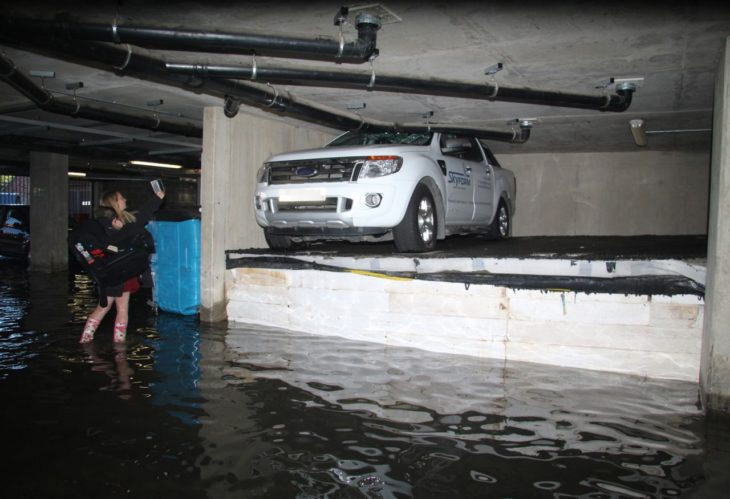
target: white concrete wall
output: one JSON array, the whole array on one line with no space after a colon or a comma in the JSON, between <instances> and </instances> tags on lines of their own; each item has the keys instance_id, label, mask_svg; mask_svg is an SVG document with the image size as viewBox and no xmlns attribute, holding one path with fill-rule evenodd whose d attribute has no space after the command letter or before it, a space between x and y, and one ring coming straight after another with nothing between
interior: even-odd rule
<instances>
[{"instance_id":1,"label":"white concrete wall","mask_svg":"<svg viewBox=\"0 0 730 499\"><path fill-rule=\"evenodd\" d=\"M705 234L707 230L707 211L709 187L709 152L661 152L636 149L636 152L618 153L510 154L497 157L501 164L515 173L517 180L517 210L513 226L514 236L567 235L662 235Z\"/></svg>"},{"instance_id":2,"label":"white concrete wall","mask_svg":"<svg viewBox=\"0 0 730 499\"><path fill-rule=\"evenodd\" d=\"M228 317L230 321L279 327L322 335L330 335L439 352L532 362L561 366L627 373L650 377L697 381L699 372L703 302L697 296L635 296L513 290L495 286L434 282L376 277L348 272L238 268L227 271Z\"/></svg>"}]
</instances>

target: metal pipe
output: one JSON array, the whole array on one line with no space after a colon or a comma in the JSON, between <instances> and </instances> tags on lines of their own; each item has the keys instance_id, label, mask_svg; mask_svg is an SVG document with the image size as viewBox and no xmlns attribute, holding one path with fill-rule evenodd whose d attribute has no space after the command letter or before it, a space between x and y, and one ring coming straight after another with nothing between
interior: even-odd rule
<instances>
[{"instance_id":1,"label":"metal pipe","mask_svg":"<svg viewBox=\"0 0 730 499\"><path fill-rule=\"evenodd\" d=\"M23 73L17 69L14 62L4 55L0 53L0 80L5 82L34 103L40 108L49 112L105 122L109 122L132 127L161 131L178 135L193 137L202 137L202 127L188 122L181 122L161 119L157 116L116 111L82 103L78 100L60 99L55 98L52 93L41 87Z\"/></svg>"},{"instance_id":2,"label":"metal pipe","mask_svg":"<svg viewBox=\"0 0 730 499\"><path fill-rule=\"evenodd\" d=\"M529 131L519 133L479 128L438 126L425 124L403 124L366 119L359 115L298 101L288 94L262 86L236 80L222 79L203 79L188 75L173 74L167 71L163 60L133 52L130 47L123 49L115 45L93 42L54 41L33 37L27 37L22 40L23 47L37 49L42 53L84 64L95 63L105 69L115 69L119 73L133 76L141 79L174 86L198 93L203 93L227 100L232 99L263 110L339 130L385 131L392 130L435 131L456 129L480 138L511 142L524 142L529 136ZM0 39L6 39L5 33L0 32Z\"/></svg>"},{"instance_id":3,"label":"metal pipe","mask_svg":"<svg viewBox=\"0 0 730 499\"><path fill-rule=\"evenodd\" d=\"M0 31L11 37L24 38L30 33L40 37L51 37L57 40L77 40L110 42L118 44L130 44L156 49L248 55L255 53L262 56L327 60L337 62L362 63L377 55L376 36L381 24L379 18L362 12L356 19L358 38L351 42L320 38L308 39L257 34L226 32L209 32L186 28L171 29L167 28L129 25L84 23L65 20L48 20L7 16L0 16Z\"/></svg>"},{"instance_id":4,"label":"metal pipe","mask_svg":"<svg viewBox=\"0 0 730 499\"><path fill-rule=\"evenodd\" d=\"M629 107L634 88L621 88L613 95L590 95L541 90L523 87L507 87L491 83L478 84L449 80L435 79L426 79L367 73L339 72L315 69L274 68L246 66L167 63L165 68L173 73L186 74L206 78L229 78L255 80L289 85L372 90L402 93L453 97L494 101L504 101L528 104L622 112Z\"/></svg>"}]
</instances>

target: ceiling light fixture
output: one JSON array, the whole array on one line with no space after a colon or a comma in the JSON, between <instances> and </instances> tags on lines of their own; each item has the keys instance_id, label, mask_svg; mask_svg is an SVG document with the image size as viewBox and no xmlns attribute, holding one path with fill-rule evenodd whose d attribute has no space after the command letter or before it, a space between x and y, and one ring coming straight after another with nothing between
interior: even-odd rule
<instances>
[{"instance_id":1,"label":"ceiling light fixture","mask_svg":"<svg viewBox=\"0 0 730 499\"><path fill-rule=\"evenodd\" d=\"M180 165L163 163L144 161L134 160L129 162L130 165L141 166L146 166L164 168L179 169L184 168Z\"/></svg>"},{"instance_id":2,"label":"ceiling light fixture","mask_svg":"<svg viewBox=\"0 0 730 499\"><path fill-rule=\"evenodd\" d=\"M68 174L68 176L73 177L86 177L86 173L82 172L69 171Z\"/></svg>"},{"instance_id":3,"label":"ceiling light fixture","mask_svg":"<svg viewBox=\"0 0 730 499\"><path fill-rule=\"evenodd\" d=\"M646 133L644 127L644 120L640 119L633 119L629 121L630 127L631 132L634 140L637 146L643 147L647 145L647 140Z\"/></svg>"},{"instance_id":4,"label":"ceiling light fixture","mask_svg":"<svg viewBox=\"0 0 730 499\"><path fill-rule=\"evenodd\" d=\"M679 129L663 130L645 130L643 119L633 119L629 121L632 134L636 145L642 147L648 145L647 136L657 134L691 133L698 132L712 132L712 128Z\"/></svg>"}]
</instances>

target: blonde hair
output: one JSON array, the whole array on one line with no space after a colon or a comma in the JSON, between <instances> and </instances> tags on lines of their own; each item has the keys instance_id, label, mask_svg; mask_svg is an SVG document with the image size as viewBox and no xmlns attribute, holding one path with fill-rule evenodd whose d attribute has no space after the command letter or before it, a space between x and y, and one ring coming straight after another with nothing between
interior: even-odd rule
<instances>
[{"instance_id":1,"label":"blonde hair","mask_svg":"<svg viewBox=\"0 0 730 499\"><path fill-rule=\"evenodd\" d=\"M124 224L135 222L136 218L130 212L121 209L117 199L120 194L118 191L111 191L103 194L99 206L110 209L115 213L117 219L121 221Z\"/></svg>"}]
</instances>

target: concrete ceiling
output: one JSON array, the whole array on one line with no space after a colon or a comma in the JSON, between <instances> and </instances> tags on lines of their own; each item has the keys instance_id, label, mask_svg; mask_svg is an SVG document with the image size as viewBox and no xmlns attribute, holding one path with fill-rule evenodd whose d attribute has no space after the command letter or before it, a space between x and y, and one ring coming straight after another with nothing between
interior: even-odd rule
<instances>
[{"instance_id":1,"label":"concrete ceiling","mask_svg":"<svg viewBox=\"0 0 730 499\"><path fill-rule=\"evenodd\" d=\"M442 78L477 83L490 81L484 69L500 61L505 68L494 76L499 85L596 95L615 90L595 88L610 78L643 78L629 109L622 113L372 91L278 86L296 98L343 111L365 104L357 113L382 121L423 122L423 116L433 111L432 122L510 130L514 118L537 118L531 139L525 144L493 143L496 153L545 152L636 151L628 120L641 117L649 131L684 131L649 135L649 150L709 150L711 139L711 129L715 74L725 41L730 34L730 8L711 3L687 2L668 7L669 2L577 2L411 2L387 1L382 3L395 17L385 22L378 34L379 55L373 64L376 73L426 78ZM80 21L127 24L194 28L203 30L275 34L307 38L339 36L332 20L342 2L190 2L160 3L130 0L115 2L52 2L42 7L35 1L3 7L6 14L47 18L63 12ZM77 165L106 160L173 158L182 153L164 153L181 148L176 142L195 146L198 140L49 114L39 110L10 86L0 82L0 156L6 164L23 161L28 151L41 144L54 150L69 149ZM220 99L30 52L21 46L0 47L24 73L33 70L55 71L55 78L42 80L46 89L72 95L66 84L84 82L75 95L146 113L157 111L161 116L184 117L202 124L203 107L223 105ZM217 63L250 65L252 57L201 53L146 51L170 62ZM369 66L259 57L260 65L322 68L329 71L346 70L370 74ZM82 130L49 128L47 124L62 123L91 130L87 135ZM344 34L347 41L357 38L353 25L345 25ZM199 156L194 150L183 154L192 166ZM267 114L251 108L242 108L242 113ZM149 136L171 143L144 141ZM150 106L151 101L161 101L162 105ZM122 144L125 136L136 138Z\"/></svg>"}]
</instances>

